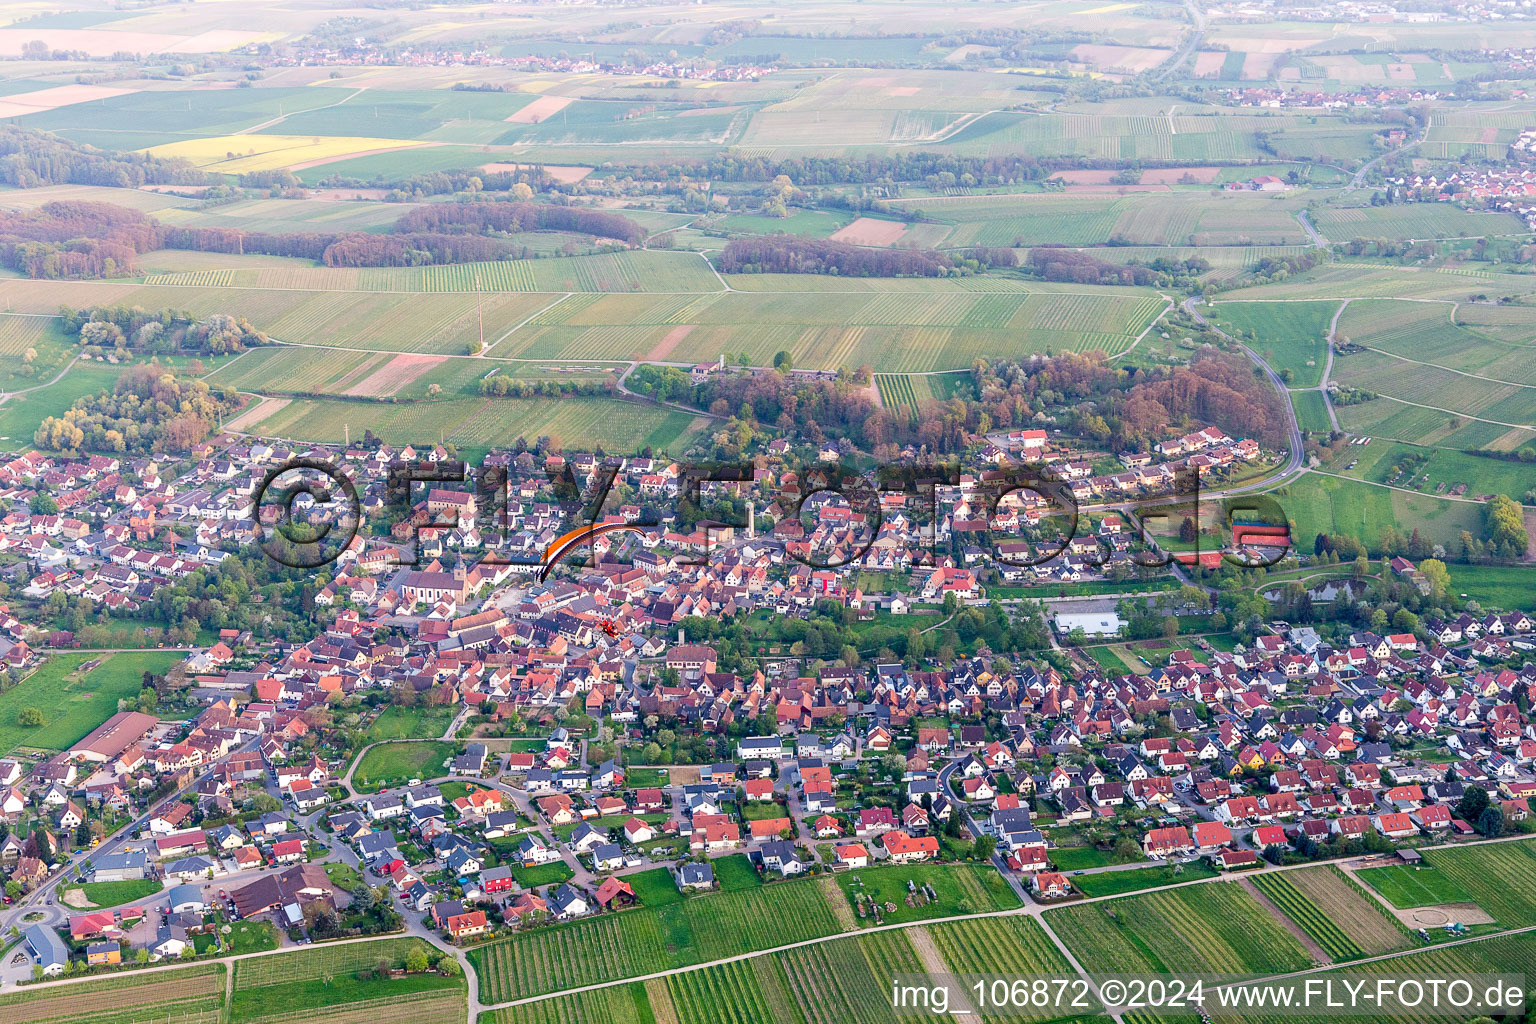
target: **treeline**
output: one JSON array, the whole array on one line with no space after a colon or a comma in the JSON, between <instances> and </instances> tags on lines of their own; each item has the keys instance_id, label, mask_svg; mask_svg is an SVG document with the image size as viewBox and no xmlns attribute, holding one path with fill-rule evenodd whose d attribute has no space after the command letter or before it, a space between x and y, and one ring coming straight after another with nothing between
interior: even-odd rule
<instances>
[{"instance_id":1,"label":"treeline","mask_svg":"<svg viewBox=\"0 0 1536 1024\"><path fill-rule=\"evenodd\" d=\"M171 160L133 152L105 151L63 139L55 135L10 126L0 127L0 182L20 189L60 184L70 184L133 188L149 184L206 184L214 179L181 159Z\"/></svg>"},{"instance_id":2,"label":"treeline","mask_svg":"<svg viewBox=\"0 0 1536 1024\"><path fill-rule=\"evenodd\" d=\"M1040 277L1046 281L1114 285L1151 286L1157 282L1158 274L1149 268L1133 264L1116 264L1105 262L1085 253L1058 247L1043 246L1030 249L1026 265Z\"/></svg>"},{"instance_id":3,"label":"treeline","mask_svg":"<svg viewBox=\"0 0 1536 1024\"><path fill-rule=\"evenodd\" d=\"M794 156L783 158L726 153L693 161L677 160L662 163L617 161L602 165L604 172L623 173L644 181L675 182L695 179L736 182L768 182L783 174L802 187L865 183L926 182L973 185L993 185L1041 180L1060 170L1081 169L1123 170L1124 161L1107 158L1013 154L993 156L966 156L930 151L902 151L891 153L871 153L855 156ZM1142 168L1186 166L1178 161L1138 160ZM1243 162L1218 160L1205 162L1236 165ZM1031 77L1031 87L1041 84Z\"/></svg>"},{"instance_id":4,"label":"treeline","mask_svg":"<svg viewBox=\"0 0 1536 1024\"><path fill-rule=\"evenodd\" d=\"M508 192L521 183L538 192L558 181L541 166L533 165L512 171L486 172L472 166L457 170L433 171L402 178L393 178L380 174L370 179L351 178L333 174L319 180L318 186L328 188L383 188L391 190L390 200L402 201L417 196L441 195L472 191L485 192Z\"/></svg>"},{"instance_id":5,"label":"treeline","mask_svg":"<svg viewBox=\"0 0 1536 1024\"><path fill-rule=\"evenodd\" d=\"M539 203L498 201L487 202L427 205L413 210L400 217L394 226L394 232L453 235L482 234L489 232L565 231L613 239L634 245L641 242L646 233L638 223L623 215L599 210Z\"/></svg>"},{"instance_id":6,"label":"treeline","mask_svg":"<svg viewBox=\"0 0 1536 1024\"><path fill-rule=\"evenodd\" d=\"M478 386L480 394L488 396L525 398L534 397L573 397L610 395L613 390L613 378L602 381L571 381L547 379L522 380L503 374L495 374L481 380Z\"/></svg>"},{"instance_id":7,"label":"treeline","mask_svg":"<svg viewBox=\"0 0 1536 1024\"><path fill-rule=\"evenodd\" d=\"M1057 246L1040 246L1031 249L1026 260L1027 267L1044 280L1092 284L1138 286L1163 286L1194 283L1196 278L1210 269L1209 262L1199 257L1184 259L1163 256L1145 264L1135 261L1124 264L1107 262L1085 252L1071 250Z\"/></svg>"},{"instance_id":8,"label":"treeline","mask_svg":"<svg viewBox=\"0 0 1536 1024\"><path fill-rule=\"evenodd\" d=\"M0 212L0 263L29 277L50 279L109 277L133 273L135 255L161 247L158 227L140 212L98 202L52 202L33 210Z\"/></svg>"},{"instance_id":9,"label":"treeline","mask_svg":"<svg viewBox=\"0 0 1536 1024\"><path fill-rule=\"evenodd\" d=\"M250 347L268 345L271 339L244 318L221 314L198 317L186 310L166 309L148 312L141 307L118 305L76 309L61 306L58 316L66 333L76 336L82 345L104 351L110 349L121 357L131 352L142 354L167 354L189 351L213 355L241 352Z\"/></svg>"},{"instance_id":10,"label":"treeline","mask_svg":"<svg viewBox=\"0 0 1536 1024\"><path fill-rule=\"evenodd\" d=\"M791 273L824 274L861 277L944 276L954 265L948 256L935 250L871 249L823 239L810 239L784 235L768 235L737 239L729 242L721 255L721 270L730 273Z\"/></svg>"},{"instance_id":11,"label":"treeline","mask_svg":"<svg viewBox=\"0 0 1536 1024\"><path fill-rule=\"evenodd\" d=\"M236 254L269 255L315 260L321 259L326 249L340 237L334 234L312 233L294 233L276 234L246 231L237 228L161 226L162 247L188 250Z\"/></svg>"},{"instance_id":12,"label":"treeline","mask_svg":"<svg viewBox=\"0 0 1536 1024\"><path fill-rule=\"evenodd\" d=\"M1234 280L1233 287L1240 281L1245 284L1272 282L1284 280L1292 275L1302 273L1315 267L1318 259L1317 250L1309 250L1300 254L1289 256L1265 256L1255 263L1245 278Z\"/></svg>"},{"instance_id":13,"label":"treeline","mask_svg":"<svg viewBox=\"0 0 1536 1024\"><path fill-rule=\"evenodd\" d=\"M79 397L62 417L46 417L34 433L34 443L43 450L79 451L84 449L123 452L145 452L161 449L184 451L210 436L222 417L238 407L235 396L212 390L203 380L178 377L173 369L153 363L128 368L118 379L112 390Z\"/></svg>"}]
</instances>

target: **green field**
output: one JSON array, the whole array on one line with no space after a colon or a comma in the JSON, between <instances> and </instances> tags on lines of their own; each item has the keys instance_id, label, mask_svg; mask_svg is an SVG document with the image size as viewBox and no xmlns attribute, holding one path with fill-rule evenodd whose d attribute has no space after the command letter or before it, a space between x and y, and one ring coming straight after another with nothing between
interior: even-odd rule
<instances>
[{"instance_id":1,"label":"green field","mask_svg":"<svg viewBox=\"0 0 1536 1024\"><path fill-rule=\"evenodd\" d=\"M118 700L137 697L144 672L164 673L184 658L183 654L168 650L94 656L103 659L99 666L81 675L77 672L86 661L95 660L89 653L55 654L20 683L0 694L0 754L17 749L62 750L74 744L118 710ZM30 706L42 712L43 724L36 727L23 727L16 722L19 711Z\"/></svg>"},{"instance_id":2,"label":"green field","mask_svg":"<svg viewBox=\"0 0 1536 1024\"><path fill-rule=\"evenodd\" d=\"M976 358L1019 355L1023 352L1101 351L1111 355L1124 351L1167 304L1140 289L1022 290L1016 282L985 278L963 279L954 285L911 278L895 279L820 277L809 275L732 275L733 292L706 294L573 294L547 307L491 350L494 357L534 359L648 359L690 363L745 354L750 365L768 366L778 350L788 350L799 367L832 369L868 365L878 371L902 373L968 369ZM934 397L948 397L948 383L939 381L940 393L929 390L912 377L911 383ZM995 290L968 290L968 281ZM920 389L907 400L922 400Z\"/></svg>"},{"instance_id":3,"label":"green field","mask_svg":"<svg viewBox=\"0 0 1536 1024\"><path fill-rule=\"evenodd\" d=\"M530 867L525 867L515 863L510 866L515 881L525 888L533 889L566 881L574 877L574 872L563 860Z\"/></svg>"},{"instance_id":4,"label":"green field","mask_svg":"<svg viewBox=\"0 0 1536 1024\"><path fill-rule=\"evenodd\" d=\"M1334 982L1336 991L1340 982L1375 976L1456 979L1482 974L1524 973L1536 957L1536 939L1530 933L1510 936L1498 936L1444 948L1421 949L1383 960L1345 966L1313 976L1320 982ZM1248 1013L1233 1019L1255 1024L1276 1024L1281 1021L1294 1021L1300 1024L1328 1024L1341 1018L1336 1014L1300 1014L1290 1013ZM1359 1019L1379 1022L1394 1021L1400 1024L1422 1024L1446 1018L1419 1009L1369 1015Z\"/></svg>"},{"instance_id":5,"label":"green field","mask_svg":"<svg viewBox=\"0 0 1536 1024\"><path fill-rule=\"evenodd\" d=\"M1117 895L1214 876L1217 872L1202 861L1178 866L1165 865L1116 871L1106 871L1072 876L1069 881L1083 896L1093 897ZM1054 862L1062 851L1057 850L1051 855Z\"/></svg>"},{"instance_id":6,"label":"green field","mask_svg":"<svg viewBox=\"0 0 1536 1024\"><path fill-rule=\"evenodd\" d=\"M383 740L406 739L436 739L442 736L454 719L457 709L453 706L427 706L406 709L398 705L390 705L374 720L367 733L367 743Z\"/></svg>"},{"instance_id":7,"label":"green field","mask_svg":"<svg viewBox=\"0 0 1536 1024\"><path fill-rule=\"evenodd\" d=\"M418 938L397 938L342 945L320 945L302 951L237 962L229 1018L234 1024L283 1018L296 1021L314 1019L318 1009L322 1019L331 1012L348 1014L350 1019L366 1019L359 1012L371 1008L379 1014L402 1011L413 1020L426 1020L434 1024L463 1018L466 988L462 977L442 977L432 972L382 979L371 976L376 965L386 960L398 968L413 949L425 949L430 958L441 953Z\"/></svg>"},{"instance_id":8,"label":"green field","mask_svg":"<svg viewBox=\"0 0 1536 1024\"><path fill-rule=\"evenodd\" d=\"M756 889L763 884L761 877L745 854L733 854L714 859L710 862L719 888L723 891L734 891Z\"/></svg>"},{"instance_id":9,"label":"green field","mask_svg":"<svg viewBox=\"0 0 1536 1024\"><path fill-rule=\"evenodd\" d=\"M1522 841L1436 849L1424 852L1425 858L1437 872L1453 882L1503 927L1510 928L1536 924L1536 841Z\"/></svg>"},{"instance_id":10,"label":"green field","mask_svg":"<svg viewBox=\"0 0 1536 1024\"><path fill-rule=\"evenodd\" d=\"M1471 895L1464 890L1454 877L1430 867L1418 867L1407 865L1391 865L1384 867L1366 869L1358 872L1358 877L1387 899L1393 906L1402 909L1457 903L1471 902Z\"/></svg>"},{"instance_id":11,"label":"green field","mask_svg":"<svg viewBox=\"0 0 1536 1024\"><path fill-rule=\"evenodd\" d=\"M810 1022L832 1022L850 1021L862 1024L894 1024L909 1017L897 1016L890 999L891 979L898 974L922 973L925 969L904 930L862 935L775 954L783 968L799 1012ZM781 1019L799 1019L792 1014Z\"/></svg>"},{"instance_id":12,"label":"green field","mask_svg":"<svg viewBox=\"0 0 1536 1024\"><path fill-rule=\"evenodd\" d=\"M77 363L56 383L52 383L53 372L35 380L24 380L13 375L3 386L23 388L38 388L38 390L10 395L0 406L0 444L10 448L30 446L34 432L43 419L52 416L62 416L81 395L112 387L124 367L93 363Z\"/></svg>"},{"instance_id":13,"label":"green field","mask_svg":"<svg viewBox=\"0 0 1536 1024\"><path fill-rule=\"evenodd\" d=\"M999 873L989 865L961 865L952 866L930 865L893 866L866 868L841 874L837 880L850 905L856 908L855 894L861 894L881 905L881 923L887 924L1009 909L1019 906L1019 899ZM920 889L929 885L937 895L937 899L914 906L908 903L908 881ZM861 925L872 926L875 922L871 914L860 919ZM886 912L886 903L896 904L895 912Z\"/></svg>"},{"instance_id":14,"label":"green field","mask_svg":"<svg viewBox=\"0 0 1536 1024\"><path fill-rule=\"evenodd\" d=\"M1452 564L1448 566L1452 584L1452 589L1482 603L1485 607L1528 611L1536 611L1536 591L1531 587L1530 571L1522 567L1479 566Z\"/></svg>"},{"instance_id":15,"label":"green field","mask_svg":"<svg viewBox=\"0 0 1536 1024\"><path fill-rule=\"evenodd\" d=\"M646 906L654 907L681 902L684 898L669 868L661 867L626 875L625 879L632 887L641 903Z\"/></svg>"},{"instance_id":16,"label":"green field","mask_svg":"<svg viewBox=\"0 0 1536 1024\"><path fill-rule=\"evenodd\" d=\"M142 879L112 882L85 883L79 886L90 905L97 907L115 907L137 901L160 892L163 884L157 879Z\"/></svg>"},{"instance_id":17,"label":"green field","mask_svg":"<svg viewBox=\"0 0 1536 1024\"><path fill-rule=\"evenodd\" d=\"M1028 246L1047 244L1091 246L1112 242L1136 245L1210 246L1292 245L1305 243L1309 239L1293 215L1299 204L1294 198L1200 192L1131 193L1123 196L1078 193L964 197L904 201L901 208L918 210L931 219L954 226L943 243L950 247L975 245Z\"/></svg>"},{"instance_id":18,"label":"green field","mask_svg":"<svg viewBox=\"0 0 1536 1024\"><path fill-rule=\"evenodd\" d=\"M1236 883L1211 882L1142 895L1054 908L1046 911L1046 920L1083 964L1094 974L1175 973L1282 973L1310 966L1311 958L1293 936Z\"/></svg>"},{"instance_id":19,"label":"green field","mask_svg":"<svg viewBox=\"0 0 1536 1024\"><path fill-rule=\"evenodd\" d=\"M442 762L459 751L453 744L441 742L407 742L403 743L384 743L374 746L366 752L355 768L353 777L357 790L369 792L402 784L412 778L433 778L447 773Z\"/></svg>"},{"instance_id":20,"label":"green field","mask_svg":"<svg viewBox=\"0 0 1536 1024\"><path fill-rule=\"evenodd\" d=\"M1290 392L1289 397L1297 417L1298 425L1303 431L1318 433L1329 433L1332 428L1332 423L1328 416L1324 397L1320 392L1313 390Z\"/></svg>"},{"instance_id":21,"label":"green field","mask_svg":"<svg viewBox=\"0 0 1536 1024\"><path fill-rule=\"evenodd\" d=\"M1482 528L1482 506L1468 501L1452 501L1432 496L1405 493L1359 481L1308 473L1272 493L1294 525L1292 536L1298 546L1308 545L1317 533L1322 532L1354 536L1376 551L1384 525L1393 524L1405 533L1417 528L1425 538L1453 550L1463 529L1477 535Z\"/></svg>"},{"instance_id":22,"label":"green field","mask_svg":"<svg viewBox=\"0 0 1536 1024\"><path fill-rule=\"evenodd\" d=\"M470 954L480 979L482 1000L494 1003L583 984L641 975L839 932L838 922L816 880L786 882L743 891L710 893L658 908L640 908L523 933L473 949Z\"/></svg>"},{"instance_id":23,"label":"green field","mask_svg":"<svg viewBox=\"0 0 1536 1024\"><path fill-rule=\"evenodd\" d=\"M601 1022L605 1024L654 1024L655 1018L645 985L637 983L625 986L616 986L567 995L561 995L484 1014L480 1019L483 1024L569 1024L573 1021Z\"/></svg>"},{"instance_id":24,"label":"green field","mask_svg":"<svg viewBox=\"0 0 1536 1024\"><path fill-rule=\"evenodd\" d=\"M1254 876L1253 883L1276 906L1317 942L1320 947L1336 961L1359 958L1365 954L1338 923L1332 912L1323 910L1297 889L1285 875L1277 873L1267 873Z\"/></svg>"},{"instance_id":25,"label":"green field","mask_svg":"<svg viewBox=\"0 0 1536 1024\"><path fill-rule=\"evenodd\" d=\"M940 923L927 929L948 968L958 975L1025 975L1070 976L1075 972L1038 922L1026 917L1006 917ZM1049 1019L1050 1014L1039 1014L1035 1019Z\"/></svg>"},{"instance_id":26,"label":"green field","mask_svg":"<svg viewBox=\"0 0 1536 1024\"><path fill-rule=\"evenodd\" d=\"M1340 304L1335 301L1274 303L1252 302L1220 302L1214 307L1217 316L1234 334L1238 334L1278 372L1291 371L1291 385L1297 387L1314 387L1320 383L1330 323Z\"/></svg>"},{"instance_id":27,"label":"green field","mask_svg":"<svg viewBox=\"0 0 1536 1024\"><path fill-rule=\"evenodd\" d=\"M1318 230L1332 242L1344 242L1356 237L1370 239L1385 238L1418 239L1458 237L1475 237L1504 234L1526 234L1525 226L1513 215L1471 212L1449 203L1411 203L1386 206L1327 206L1317 210L1314 223Z\"/></svg>"}]
</instances>

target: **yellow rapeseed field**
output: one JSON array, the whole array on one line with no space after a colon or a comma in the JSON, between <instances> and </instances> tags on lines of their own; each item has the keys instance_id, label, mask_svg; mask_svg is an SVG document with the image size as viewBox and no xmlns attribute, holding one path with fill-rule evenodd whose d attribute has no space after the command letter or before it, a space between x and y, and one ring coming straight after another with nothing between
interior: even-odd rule
<instances>
[{"instance_id":1,"label":"yellow rapeseed field","mask_svg":"<svg viewBox=\"0 0 1536 1024\"><path fill-rule=\"evenodd\" d=\"M181 141L152 147L145 151L155 156L184 158L201 167L223 173L246 173L290 168L303 164L336 159L372 151L426 145L418 141L380 138L248 134Z\"/></svg>"}]
</instances>

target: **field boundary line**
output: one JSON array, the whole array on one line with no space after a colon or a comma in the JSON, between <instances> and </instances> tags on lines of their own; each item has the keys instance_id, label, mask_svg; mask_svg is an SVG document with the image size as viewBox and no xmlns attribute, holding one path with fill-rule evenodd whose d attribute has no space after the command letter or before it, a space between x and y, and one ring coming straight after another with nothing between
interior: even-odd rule
<instances>
[{"instance_id":1,"label":"field boundary line","mask_svg":"<svg viewBox=\"0 0 1536 1024\"><path fill-rule=\"evenodd\" d=\"M1416 365L1434 368L1462 376L1493 383L1525 389L1536 390L1536 384L1516 382L1455 369L1442 364L1414 359L1357 342L1351 342L1369 351L1397 360Z\"/></svg>"},{"instance_id":2,"label":"field boundary line","mask_svg":"<svg viewBox=\"0 0 1536 1024\"><path fill-rule=\"evenodd\" d=\"M1409 406L1443 413L1452 416L1514 429L1520 429L1536 431L1536 425L1530 424L1517 424L1489 419L1461 411L1442 408L1409 401L1384 394L1376 393L1379 399Z\"/></svg>"},{"instance_id":3,"label":"field boundary line","mask_svg":"<svg viewBox=\"0 0 1536 1024\"><path fill-rule=\"evenodd\" d=\"M489 353L498 345L535 318L563 302L576 293L572 292L565 292L558 298L542 308L531 313L521 321L509 329L488 346L474 358L489 358Z\"/></svg>"},{"instance_id":4,"label":"field boundary line","mask_svg":"<svg viewBox=\"0 0 1536 1024\"><path fill-rule=\"evenodd\" d=\"M236 136L252 134L277 124L281 123L291 116L335 107L346 103L367 90L369 86L360 86L355 91L339 100L330 103L279 114L275 117L251 127L232 133Z\"/></svg>"},{"instance_id":5,"label":"field boundary line","mask_svg":"<svg viewBox=\"0 0 1536 1024\"><path fill-rule=\"evenodd\" d=\"M1133 351L1146 336L1171 310L1176 304L1174 300L1159 292L1159 296L1163 298L1166 304L1163 310L1153 317L1146 327L1119 356L1124 356Z\"/></svg>"}]
</instances>

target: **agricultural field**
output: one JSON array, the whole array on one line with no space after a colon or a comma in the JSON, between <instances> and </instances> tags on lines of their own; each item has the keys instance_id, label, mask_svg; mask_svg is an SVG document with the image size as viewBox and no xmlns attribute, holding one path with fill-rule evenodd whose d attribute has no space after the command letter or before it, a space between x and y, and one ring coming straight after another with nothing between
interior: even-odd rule
<instances>
[{"instance_id":1,"label":"agricultural field","mask_svg":"<svg viewBox=\"0 0 1536 1024\"><path fill-rule=\"evenodd\" d=\"M570 1024L573 1020L592 1024L651 1024L664 1018L654 1014L646 985L636 984L618 986L559 996L498 1010L480 1017L484 1024Z\"/></svg>"},{"instance_id":2,"label":"agricultural field","mask_svg":"<svg viewBox=\"0 0 1536 1024\"><path fill-rule=\"evenodd\" d=\"M799 1019L799 1013L783 965L776 957L763 956L671 975L667 979L669 994L680 1021L733 1021L737 1024L781 1024Z\"/></svg>"},{"instance_id":3,"label":"agricultural field","mask_svg":"<svg viewBox=\"0 0 1536 1024\"><path fill-rule=\"evenodd\" d=\"M1048 909L1046 920L1072 951L1094 973L1281 973L1311 966L1311 958L1293 936L1235 882L1211 882L1142 895Z\"/></svg>"},{"instance_id":4,"label":"agricultural field","mask_svg":"<svg viewBox=\"0 0 1536 1024\"><path fill-rule=\"evenodd\" d=\"M1458 269L1429 269L1413 267L1375 266L1341 262L1322 266L1279 282L1250 285L1224 293L1223 301L1277 300L1282 299L1397 298L1438 299L1463 302L1475 295L1485 295L1492 300L1527 295L1536 290L1536 283L1530 276Z\"/></svg>"},{"instance_id":5,"label":"agricultural field","mask_svg":"<svg viewBox=\"0 0 1536 1024\"><path fill-rule=\"evenodd\" d=\"M401 1015L414 1024L459 1024L465 1017L465 995L461 981L458 988L440 987L410 991L419 975L384 983L372 989L389 993L325 1005L309 1006L276 1010L270 1013L232 1017L232 1024L371 1024L383 1018Z\"/></svg>"},{"instance_id":6,"label":"agricultural field","mask_svg":"<svg viewBox=\"0 0 1536 1024\"><path fill-rule=\"evenodd\" d=\"M888 924L968 913L981 913L1018 907L1018 898L999 873L989 865L961 865L925 865L875 867L846 872L836 877L838 885L857 913L859 905L858 894L881 905L881 923ZM924 893L912 894L908 888L909 882L920 890L930 886L937 895L931 902ZM860 914L860 925L874 925L874 917ZM895 912L888 912L884 905L895 904Z\"/></svg>"},{"instance_id":7,"label":"agricultural field","mask_svg":"<svg viewBox=\"0 0 1536 1024\"><path fill-rule=\"evenodd\" d=\"M1306 544L1320 532L1350 535L1375 549L1384 525L1393 524L1405 532L1417 529L1432 542L1453 547L1463 529L1476 533L1482 526L1482 509L1478 503L1407 493L1364 482L1309 473L1271 492L1294 525L1291 536Z\"/></svg>"},{"instance_id":8,"label":"agricultural field","mask_svg":"<svg viewBox=\"0 0 1536 1024\"><path fill-rule=\"evenodd\" d=\"M297 440L337 441L349 431L359 436L366 427L388 444L434 444L443 439L471 452L493 446L509 446L522 436L531 443L540 436L557 437L566 444L600 446L613 450L632 451L647 446L680 454L708 420L701 416L638 402L604 398L556 400L475 397L416 403L387 403L333 399L297 399L283 406L260 410L239 425L246 433Z\"/></svg>"},{"instance_id":9,"label":"agricultural field","mask_svg":"<svg viewBox=\"0 0 1536 1024\"><path fill-rule=\"evenodd\" d=\"M0 315L0 388L8 389L33 387L51 380L69 357L74 354L75 345L57 330L56 321L46 317ZM34 356L29 362L26 358L28 351Z\"/></svg>"},{"instance_id":10,"label":"agricultural field","mask_svg":"<svg viewBox=\"0 0 1536 1024\"><path fill-rule=\"evenodd\" d=\"M584 292L642 292L697 293L722 291L721 282L704 259L694 254L653 250L627 251L561 259L539 259L424 267L421 288L429 292L500 291Z\"/></svg>"},{"instance_id":11,"label":"agricultural field","mask_svg":"<svg viewBox=\"0 0 1536 1024\"><path fill-rule=\"evenodd\" d=\"M726 354L728 363L743 357L749 365L767 366L778 350L789 350L797 367L833 369L869 365L878 372L905 373L967 369L977 357L1019 356L1029 352L1100 351L1110 356L1124 351L1166 307L1164 300L1138 290L973 292L954 290L870 294L864 289L841 291L763 289L704 295L573 295L542 310L491 350L494 357L556 360L630 358L695 364ZM810 277L786 283L780 275L733 275L732 288L783 283L803 289L841 279ZM850 288L874 279L848 279ZM922 399L915 378L913 395L900 397Z\"/></svg>"},{"instance_id":12,"label":"agricultural field","mask_svg":"<svg viewBox=\"0 0 1536 1024\"><path fill-rule=\"evenodd\" d=\"M429 778L444 774L443 761L459 752L453 744L440 742L405 742L401 743L381 743L368 750L356 766L353 780L360 791L374 791L382 787L396 786L413 778Z\"/></svg>"},{"instance_id":13,"label":"agricultural field","mask_svg":"<svg viewBox=\"0 0 1536 1024\"><path fill-rule=\"evenodd\" d=\"M153 156L184 159L205 170L218 173L244 174L293 168L299 165L327 162L376 151L404 149L419 145L411 140L361 137L336 137L249 134L237 136L220 136L156 145L147 150Z\"/></svg>"},{"instance_id":14,"label":"agricultural field","mask_svg":"<svg viewBox=\"0 0 1536 1024\"><path fill-rule=\"evenodd\" d=\"M1379 905L1336 868L1326 866L1282 873L1268 872L1253 876L1252 882L1269 900L1318 943L1336 962L1408 948L1412 945L1405 928L1383 912Z\"/></svg>"},{"instance_id":15,"label":"agricultural field","mask_svg":"<svg viewBox=\"0 0 1536 1024\"><path fill-rule=\"evenodd\" d=\"M922 959L913 945L928 942L923 929L905 929L846 938L774 954L783 969L791 993L807 1024L892 1024L908 1018L896 1015L890 999L890 984L894 975L924 973L940 966ZM793 1015L782 1019L794 1021Z\"/></svg>"},{"instance_id":16,"label":"agricultural field","mask_svg":"<svg viewBox=\"0 0 1536 1024\"><path fill-rule=\"evenodd\" d=\"M1315 210L1314 221L1317 230L1331 242L1346 242L1353 238L1385 238L1418 240L1440 238L1481 237L1491 235L1527 234L1525 226L1518 218L1510 214L1471 212L1448 203L1411 203L1386 206L1349 207L1326 205Z\"/></svg>"},{"instance_id":17,"label":"agricultural field","mask_svg":"<svg viewBox=\"0 0 1536 1024\"><path fill-rule=\"evenodd\" d=\"M0 754L19 749L55 751L70 747L116 712L120 699L137 697L144 672L164 673L183 659L182 653L171 651L150 651L98 655L82 652L52 654L41 666L0 695ZM36 707L42 714L43 723L32 728L17 724L18 712L27 707ZM81 672L85 663L100 659L100 665Z\"/></svg>"},{"instance_id":18,"label":"agricultural field","mask_svg":"<svg viewBox=\"0 0 1536 1024\"><path fill-rule=\"evenodd\" d=\"M373 976L376 965L385 960L400 967L411 950L424 947L434 959L440 953L419 939L388 939L340 946L316 946L302 951L240 961L236 964L230 1015L231 1024L273 1024L303 1021L318 1011L331 1024L354 1024L376 1019L391 1002L410 1006L409 1018L444 1022L462 1018L465 1006L465 985L462 977L444 977L431 972L384 979Z\"/></svg>"},{"instance_id":19,"label":"agricultural field","mask_svg":"<svg viewBox=\"0 0 1536 1024\"><path fill-rule=\"evenodd\" d=\"M166 974L114 977L82 982L62 989L23 989L0 995L0 1024L220 1024L223 1015L226 965L205 964Z\"/></svg>"},{"instance_id":20,"label":"agricultural field","mask_svg":"<svg viewBox=\"0 0 1536 1024\"><path fill-rule=\"evenodd\" d=\"M1213 876L1217 873L1202 862L1179 865L1160 865L1143 868L1078 875L1071 878L1071 883L1084 896L1093 897L1119 895L1162 886L1187 882ZM1053 862L1063 850L1053 851Z\"/></svg>"},{"instance_id":21,"label":"agricultural field","mask_svg":"<svg viewBox=\"0 0 1536 1024\"><path fill-rule=\"evenodd\" d=\"M1315 975L1321 981L1353 980L1363 977L1385 976L1425 978L1464 978L1472 975L1520 973L1525 970L1536 956L1536 936L1526 934L1498 936L1448 947L1420 949L1384 960L1345 966ZM1288 1015L1260 1014L1232 1015L1227 1019L1254 1024L1267 1024L1282 1020L1296 1021L1300 1024L1327 1024L1340 1018L1336 1015ZM1401 1024L1422 1024L1444 1018L1428 1013L1405 1013L1374 1015L1366 1019L1395 1021Z\"/></svg>"},{"instance_id":22,"label":"agricultural field","mask_svg":"<svg viewBox=\"0 0 1536 1024\"><path fill-rule=\"evenodd\" d=\"M815 881L792 881L742 891L710 893L658 908L640 908L559 926L520 933L508 939L477 947L471 952L480 980L482 1001L496 1003L579 984L620 979L837 933L841 928Z\"/></svg>"},{"instance_id":23,"label":"agricultural field","mask_svg":"<svg viewBox=\"0 0 1536 1024\"><path fill-rule=\"evenodd\" d=\"M1070 975L1073 971L1066 959L1037 921L1027 917L1016 916L939 923L925 929L942 956L946 968L955 974Z\"/></svg>"},{"instance_id":24,"label":"agricultural field","mask_svg":"<svg viewBox=\"0 0 1536 1024\"><path fill-rule=\"evenodd\" d=\"M901 208L920 212L928 219L953 226L942 242L947 248L980 245L1025 247L1048 244L1095 246L1110 243L1147 246L1287 246L1307 243L1306 233L1294 215L1300 203L1286 196L1265 197L1194 192L1141 192L1119 196L1101 191L945 198L901 201Z\"/></svg>"},{"instance_id":25,"label":"agricultural field","mask_svg":"<svg viewBox=\"0 0 1536 1024\"><path fill-rule=\"evenodd\" d=\"M1234 335L1241 337L1278 372L1291 371L1290 385L1296 387L1315 387L1320 383L1330 324L1341 303L1335 302L1238 303L1220 302L1215 305L1216 316Z\"/></svg>"},{"instance_id":26,"label":"agricultural field","mask_svg":"<svg viewBox=\"0 0 1536 1024\"><path fill-rule=\"evenodd\" d=\"M960 395L974 395L974 386L970 374L963 372L950 373L876 374L874 380L883 408L894 410L906 406L914 415L928 401L944 401Z\"/></svg>"},{"instance_id":27,"label":"agricultural field","mask_svg":"<svg viewBox=\"0 0 1536 1024\"><path fill-rule=\"evenodd\" d=\"M1522 841L1436 849L1425 852L1425 858L1436 871L1462 889L1475 903L1494 917L1505 929L1536 924L1536 841Z\"/></svg>"}]
</instances>

